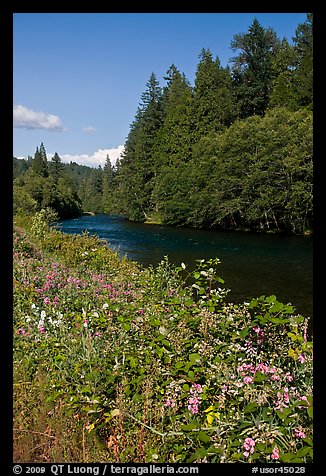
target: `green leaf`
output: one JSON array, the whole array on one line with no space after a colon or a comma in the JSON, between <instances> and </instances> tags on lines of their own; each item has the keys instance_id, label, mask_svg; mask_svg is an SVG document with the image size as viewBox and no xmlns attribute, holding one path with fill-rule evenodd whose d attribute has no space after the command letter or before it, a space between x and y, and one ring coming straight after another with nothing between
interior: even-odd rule
<instances>
[{"instance_id":1,"label":"green leaf","mask_svg":"<svg viewBox=\"0 0 326 476\"><path fill-rule=\"evenodd\" d=\"M205 457L206 455L207 457L207 450L203 447L201 447L197 449L194 456L195 456L195 459L201 459Z\"/></svg>"},{"instance_id":2,"label":"green leaf","mask_svg":"<svg viewBox=\"0 0 326 476\"><path fill-rule=\"evenodd\" d=\"M202 431L199 431L197 435L198 439L204 442L210 442L211 439L209 435L206 433Z\"/></svg>"},{"instance_id":3,"label":"green leaf","mask_svg":"<svg viewBox=\"0 0 326 476\"><path fill-rule=\"evenodd\" d=\"M260 296L260 300L262 298L264 298L266 302L271 303L269 302L274 302L276 301L276 297L275 295L271 295L265 298L265 296Z\"/></svg>"},{"instance_id":4,"label":"green leaf","mask_svg":"<svg viewBox=\"0 0 326 476\"><path fill-rule=\"evenodd\" d=\"M276 301L273 306L269 309L269 312L273 313L282 311L284 307L285 306L281 303L277 301Z\"/></svg>"},{"instance_id":5,"label":"green leaf","mask_svg":"<svg viewBox=\"0 0 326 476\"><path fill-rule=\"evenodd\" d=\"M282 462L291 462L294 457L295 459L295 455L292 453L286 453L280 458Z\"/></svg>"},{"instance_id":6,"label":"green leaf","mask_svg":"<svg viewBox=\"0 0 326 476\"><path fill-rule=\"evenodd\" d=\"M246 337L250 330L250 328L247 328L243 329L243 330L239 332L239 337L242 338Z\"/></svg>"},{"instance_id":7,"label":"green leaf","mask_svg":"<svg viewBox=\"0 0 326 476\"><path fill-rule=\"evenodd\" d=\"M245 412L243 413L249 413L253 412L258 409L258 404L256 402L252 402L250 403L245 407L243 411Z\"/></svg>"},{"instance_id":8,"label":"green leaf","mask_svg":"<svg viewBox=\"0 0 326 476\"><path fill-rule=\"evenodd\" d=\"M254 382L258 383L266 380L267 378L267 376L261 372L257 371L255 374L254 378Z\"/></svg>"},{"instance_id":9,"label":"green leaf","mask_svg":"<svg viewBox=\"0 0 326 476\"><path fill-rule=\"evenodd\" d=\"M252 299L248 306L249 309L251 309L257 306L258 303L257 299Z\"/></svg>"},{"instance_id":10,"label":"green leaf","mask_svg":"<svg viewBox=\"0 0 326 476\"><path fill-rule=\"evenodd\" d=\"M189 360L194 363L195 362L200 362L201 358L199 354L197 353L191 353L193 354L189 354Z\"/></svg>"},{"instance_id":11,"label":"green leaf","mask_svg":"<svg viewBox=\"0 0 326 476\"><path fill-rule=\"evenodd\" d=\"M295 456L297 457L301 457L305 456L310 452L311 448L312 447L306 446L303 447L296 452Z\"/></svg>"},{"instance_id":12,"label":"green leaf","mask_svg":"<svg viewBox=\"0 0 326 476\"><path fill-rule=\"evenodd\" d=\"M307 437L302 440L302 441L306 442L308 445L313 446L313 442L312 438L308 437Z\"/></svg>"},{"instance_id":13,"label":"green leaf","mask_svg":"<svg viewBox=\"0 0 326 476\"><path fill-rule=\"evenodd\" d=\"M276 410L276 412L277 414L281 420L285 420L291 411L291 409L287 408L283 410L284 411Z\"/></svg>"},{"instance_id":14,"label":"green leaf","mask_svg":"<svg viewBox=\"0 0 326 476\"><path fill-rule=\"evenodd\" d=\"M190 424L182 425L181 424L181 429L184 431L192 431L194 429L198 428L198 424L196 423L188 423Z\"/></svg>"},{"instance_id":15,"label":"green leaf","mask_svg":"<svg viewBox=\"0 0 326 476\"><path fill-rule=\"evenodd\" d=\"M266 448L264 444L260 443L258 443L257 445L256 443L255 449L256 451L260 451L261 452L265 451Z\"/></svg>"},{"instance_id":16,"label":"green leaf","mask_svg":"<svg viewBox=\"0 0 326 476\"><path fill-rule=\"evenodd\" d=\"M256 460L256 459L260 458L261 454L260 456L260 453L254 452L251 457L252 460Z\"/></svg>"},{"instance_id":17,"label":"green leaf","mask_svg":"<svg viewBox=\"0 0 326 476\"><path fill-rule=\"evenodd\" d=\"M244 455L240 452L236 453L233 453L231 456L232 459L235 460L241 459L243 456Z\"/></svg>"}]
</instances>

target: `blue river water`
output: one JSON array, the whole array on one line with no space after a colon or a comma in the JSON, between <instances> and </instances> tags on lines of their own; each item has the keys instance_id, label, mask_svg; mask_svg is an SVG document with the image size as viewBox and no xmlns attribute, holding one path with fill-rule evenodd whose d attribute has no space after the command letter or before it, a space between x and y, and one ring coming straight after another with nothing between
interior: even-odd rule
<instances>
[{"instance_id":1,"label":"blue river water","mask_svg":"<svg viewBox=\"0 0 326 476\"><path fill-rule=\"evenodd\" d=\"M120 216L101 214L60 221L60 228L64 233L79 234L86 230L91 234L106 240L111 248L118 252L121 257L125 256L145 266L150 265L156 266L167 255L170 261L179 266L183 261L189 269L194 269L196 259L206 259L218 257L221 261L219 274L225 281L224 287L230 289L228 301L239 303L254 297L273 294L284 303L292 303L298 313L312 317L313 311L313 249L311 237L303 237L243 232L227 232L135 223L129 221Z\"/></svg>"}]
</instances>

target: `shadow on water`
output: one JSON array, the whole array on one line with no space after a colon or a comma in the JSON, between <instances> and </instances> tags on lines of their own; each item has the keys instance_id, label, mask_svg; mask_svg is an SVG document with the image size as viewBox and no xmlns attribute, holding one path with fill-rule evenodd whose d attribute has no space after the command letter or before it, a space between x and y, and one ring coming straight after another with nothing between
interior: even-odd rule
<instances>
[{"instance_id":1,"label":"shadow on water","mask_svg":"<svg viewBox=\"0 0 326 476\"><path fill-rule=\"evenodd\" d=\"M156 266L167 255L170 261L178 265L183 261L190 270L194 268L196 259L206 259L218 257L221 261L220 275L225 281L224 287L231 289L227 300L237 303L262 295L275 294L280 301L294 305L298 313L312 317L313 311L313 300L312 237L282 236L273 234L257 234L245 232L226 232L134 223L119 216L95 215L60 221L62 231L68 233L81 233L85 230L106 240L112 249L119 252L120 256L125 256L145 266L150 265Z\"/></svg>"}]
</instances>

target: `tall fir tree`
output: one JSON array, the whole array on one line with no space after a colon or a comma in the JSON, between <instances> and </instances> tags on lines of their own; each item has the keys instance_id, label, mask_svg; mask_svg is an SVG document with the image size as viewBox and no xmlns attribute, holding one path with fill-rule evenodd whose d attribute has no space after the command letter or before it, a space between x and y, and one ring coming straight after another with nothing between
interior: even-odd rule
<instances>
[{"instance_id":1,"label":"tall fir tree","mask_svg":"<svg viewBox=\"0 0 326 476\"><path fill-rule=\"evenodd\" d=\"M55 153L51 160L49 164L49 173L53 178L56 184L58 181L59 177L61 177L63 173L64 169L60 156L59 156L56 151Z\"/></svg>"},{"instance_id":2,"label":"tall fir tree","mask_svg":"<svg viewBox=\"0 0 326 476\"><path fill-rule=\"evenodd\" d=\"M168 82L163 92L163 100L164 118L162 126L158 135L158 140L156 144L157 150L156 154L160 160L160 168L163 165L175 165L181 162L188 162L191 158L194 139L193 132L194 118L192 114L193 110L193 93L190 85L184 74L179 71L173 63L167 72L167 76L164 79Z\"/></svg>"},{"instance_id":3,"label":"tall fir tree","mask_svg":"<svg viewBox=\"0 0 326 476\"><path fill-rule=\"evenodd\" d=\"M306 21L303 23L298 25L295 36L293 39L294 43L295 57L294 66L295 70L294 81L295 88L300 106L308 107L311 111L313 106L313 14L308 12Z\"/></svg>"},{"instance_id":4,"label":"tall fir tree","mask_svg":"<svg viewBox=\"0 0 326 476\"><path fill-rule=\"evenodd\" d=\"M110 159L109 155L107 153L106 161L103 169L102 180L102 206L104 213L110 213L113 208L113 196L114 182L113 184L114 178L114 171Z\"/></svg>"},{"instance_id":5,"label":"tall fir tree","mask_svg":"<svg viewBox=\"0 0 326 476\"><path fill-rule=\"evenodd\" d=\"M44 157L44 146L42 142L41 147L42 145L42 150L37 147L35 152L34 157L32 164L32 169L34 173L43 177L47 177L48 175L47 161L43 159L45 158L46 160L46 153Z\"/></svg>"},{"instance_id":6,"label":"tall fir tree","mask_svg":"<svg viewBox=\"0 0 326 476\"><path fill-rule=\"evenodd\" d=\"M212 54L209 49L202 49L199 57L200 59L196 72L194 92L193 115L195 119L194 129L199 138L212 132L216 132L230 125L238 115L236 104L233 96L231 78L229 70L221 67L218 57L214 60Z\"/></svg>"},{"instance_id":7,"label":"tall fir tree","mask_svg":"<svg viewBox=\"0 0 326 476\"><path fill-rule=\"evenodd\" d=\"M142 95L135 119L132 125L125 145L125 149L119 165L118 174L120 182L123 186L119 188L121 198L124 204L124 207L131 219L142 221L148 218L148 214L151 209L151 204L150 199L153 186L153 181L157 171L157 162L154 153L154 146L158 132L162 123L162 92L157 79L153 72L146 86L146 90Z\"/></svg>"},{"instance_id":8,"label":"tall fir tree","mask_svg":"<svg viewBox=\"0 0 326 476\"><path fill-rule=\"evenodd\" d=\"M41 141L39 152L43 162L44 166L44 176L47 177L48 175L48 165L47 156L44 144Z\"/></svg>"},{"instance_id":9,"label":"tall fir tree","mask_svg":"<svg viewBox=\"0 0 326 476\"><path fill-rule=\"evenodd\" d=\"M247 33L242 33L234 35L231 46L234 51L240 50L239 55L233 58L232 76L236 95L238 99L240 108L240 116L244 118L253 115L263 115L267 108L272 86L272 62L275 55L280 47L280 41L272 28L264 29L255 17Z\"/></svg>"}]
</instances>

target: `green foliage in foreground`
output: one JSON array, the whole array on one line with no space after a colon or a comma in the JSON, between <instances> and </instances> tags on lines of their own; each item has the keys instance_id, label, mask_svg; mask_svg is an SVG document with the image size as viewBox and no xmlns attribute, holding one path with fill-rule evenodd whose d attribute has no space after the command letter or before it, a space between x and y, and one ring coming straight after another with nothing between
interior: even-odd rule
<instances>
[{"instance_id":1,"label":"green foliage in foreground","mask_svg":"<svg viewBox=\"0 0 326 476\"><path fill-rule=\"evenodd\" d=\"M34 219L34 235L20 228L14 229L14 315L15 461L28 462L254 462L306 463L312 461L312 344L307 337L308 319L296 314L292 306L279 302L275 296L261 296L241 305L225 303L226 290L219 287L223 282L216 272L219 260L198 260L197 269L190 275L192 284L185 283L185 264L176 269L165 257L157 268L143 268L128 260L122 260L98 239L87 235L65 235L54 229L35 233L40 216Z\"/></svg>"}]
</instances>

